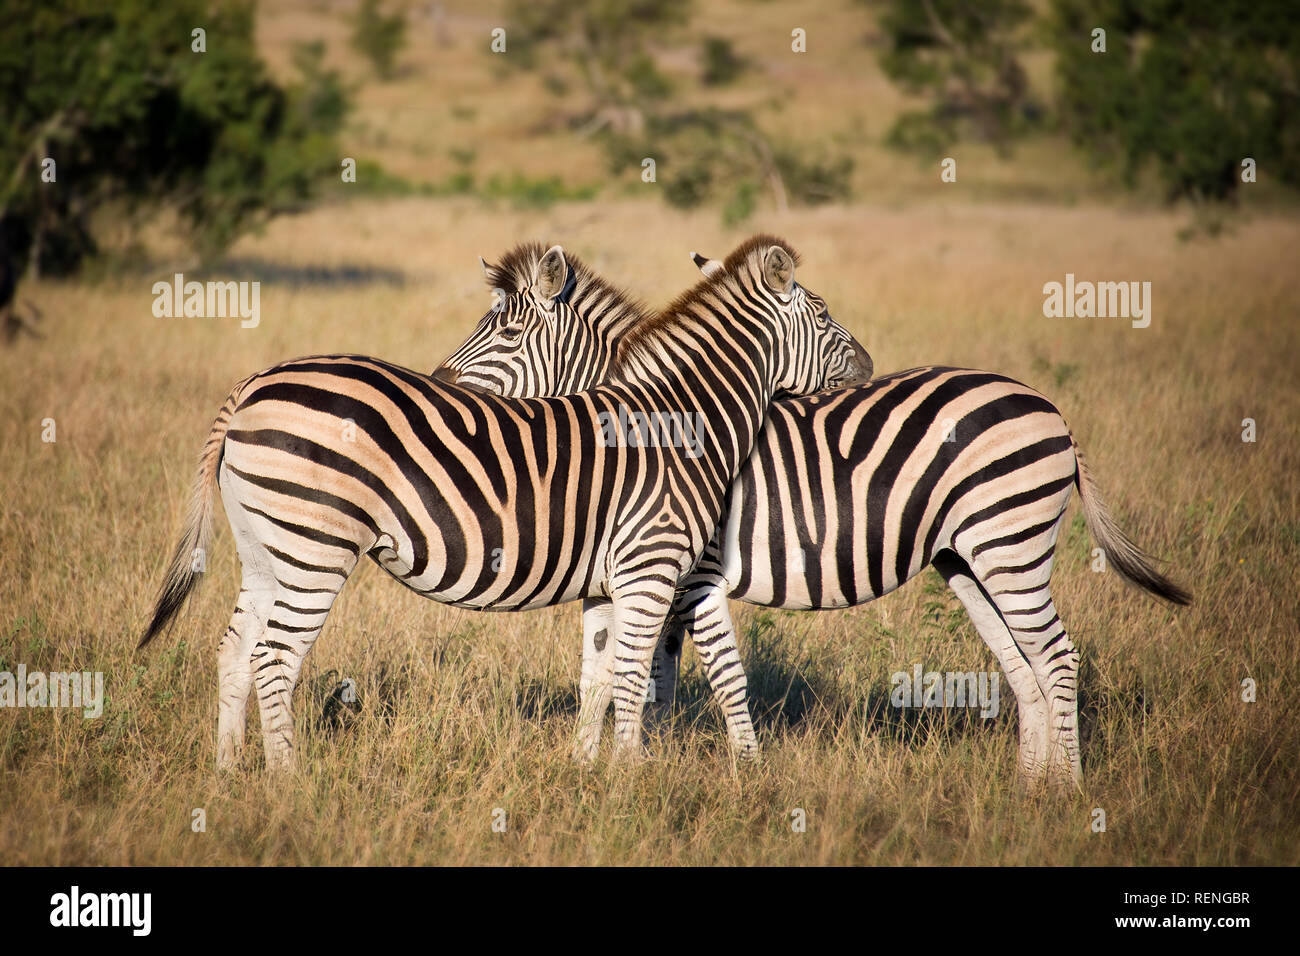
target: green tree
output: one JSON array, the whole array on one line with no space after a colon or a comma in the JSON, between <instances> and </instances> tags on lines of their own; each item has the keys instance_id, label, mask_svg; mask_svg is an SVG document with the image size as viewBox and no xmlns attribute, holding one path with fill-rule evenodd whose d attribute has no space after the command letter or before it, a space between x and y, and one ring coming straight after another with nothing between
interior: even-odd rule
<instances>
[{"instance_id":1,"label":"green tree","mask_svg":"<svg viewBox=\"0 0 1300 956\"><path fill-rule=\"evenodd\" d=\"M407 22L404 14L400 11L388 16L382 12L380 0L363 0L353 20L352 47L369 60L382 80L390 80L394 75L396 58L406 41Z\"/></svg>"},{"instance_id":2,"label":"green tree","mask_svg":"<svg viewBox=\"0 0 1300 956\"><path fill-rule=\"evenodd\" d=\"M713 36L705 36L701 44L703 66L702 81L707 85L725 85L734 81L747 67L746 61L735 53L731 42L724 38Z\"/></svg>"},{"instance_id":3,"label":"green tree","mask_svg":"<svg viewBox=\"0 0 1300 956\"><path fill-rule=\"evenodd\" d=\"M657 156L665 199L672 205L687 209L713 199L724 203L724 218L729 224L744 220L755 208L758 191L766 190L779 210L784 211L792 201L810 205L848 199L853 165L849 156L832 157L787 145L773 147L747 111L707 107L678 109L650 116L643 136L614 137L608 144L612 169L636 167L644 156Z\"/></svg>"},{"instance_id":4,"label":"green tree","mask_svg":"<svg viewBox=\"0 0 1300 956\"><path fill-rule=\"evenodd\" d=\"M720 108L709 102L713 86L733 80L743 66L724 39L705 38L702 89L687 96L673 96L674 82L660 69L653 52L674 43L674 30L688 23L688 0L594 0L586 4L563 0L511 0L509 20L523 39L511 65L546 70L547 87L566 96L575 73L588 97L569 97L575 111L570 123L582 136L600 136L613 172L641 171L643 158L653 158L666 201L684 207L714 200L721 202L727 221L740 221L754 210L758 193L766 190L779 210L791 200L816 202L847 195L851 163L847 158L807 159L791 146L771 143L748 109Z\"/></svg>"},{"instance_id":5,"label":"green tree","mask_svg":"<svg viewBox=\"0 0 1300 956\"><path fill-rule=\"evenodd\" d=\"M638 108L650 101L664 99L672 89L650 54L650 40L662 39L663 33L685 22L690 0L591 0L587 3L575 3L571 0L511 0L507 15L518 39L512 38L513 60L532 70L542 65L543 56L558 53L563 64L574 65L593 101L593 115L611 108Z\"/></svg>"},{"instance_id":6,"label":"green tree","mask_svg":"<svg viewBox=\"0 0 1300 956\"><path fill-rule=\"evenodd\" d=\"M89 0L8 0L0 17L0 210L11 267L30 261L34 272L71 273L95 247L90 218L99 209L164 204L175 206L197 249L208 259L273 214L302 204L322 175L339 167L334 136L347 106L336 78L320 69L320 48L299 50L300 82L283 88L270 78L253 45L253 7L243 2L210 6L200 0L122 0L108 5Z\"/></svg>"},{"instance_id":7,"label":"green tree","mask_svg":"<svg viewBox=\"0 0 1300 956\"><path fill-rule=\"evenodd\" d=\"M1024 0L986 0L976 3L957 0L889 0L879 20L887 42L878 59L886 75L905 90L930 100L927 109L900 114L887 135L887 142L898 147L935 155L960 138L973 136L1006 151L1011 140L1031 124L1039 111L1030 98L1026 76L1016 53L1032 11Z\"/></svg>"},{"instance_id":8,"label":"green tree","mask_svg":"<svg viewBox=\"0 0 1300 956\"><path fill-rule=\"evenodd\" d=\"M1145 168L1154 168L1170 199L1225 200L1233 198L1241 181L1243 158L1253 158L1264 173L1292 186L1300 185L1300 22L1293 4L1282 0L1223 0L1208 4L1158 0L1055 0L1050 30L1057 57L1060 120L1073 139L1096 158L1118 168L1131 184ZM1094 52L1096 29L1105 30L1105 52Z\"/></svg>"}]
</instances>

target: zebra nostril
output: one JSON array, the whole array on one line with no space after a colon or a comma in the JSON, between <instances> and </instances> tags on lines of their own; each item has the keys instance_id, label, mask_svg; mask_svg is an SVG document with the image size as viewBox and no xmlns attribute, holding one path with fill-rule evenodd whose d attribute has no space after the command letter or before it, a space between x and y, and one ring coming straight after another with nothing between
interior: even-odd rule
<instances>
[{"instance_id":1,"label":"zebra nostril","mask_svg":"<svg viewBox=\"0 0 1300 956\"><path fill-rule=\"evenodd\" d=\"M440 366L431 374L434 379L444 383L453 385L456 384L459 378L459 372L446 366Z\"/></svg>"},{"instance_id":2,"label":"zebra nostril","mask_svg":"<svg viewBox=\"0 0 1300 956\"><path fill-rule=\"evenodd\" d=\"M860 342L850 335L849 342L851 354L849 363L851 367L852 374L849 381L855 383L868 382L874 374L874 363L870 355Z\"/></svg>"}]
</instances>

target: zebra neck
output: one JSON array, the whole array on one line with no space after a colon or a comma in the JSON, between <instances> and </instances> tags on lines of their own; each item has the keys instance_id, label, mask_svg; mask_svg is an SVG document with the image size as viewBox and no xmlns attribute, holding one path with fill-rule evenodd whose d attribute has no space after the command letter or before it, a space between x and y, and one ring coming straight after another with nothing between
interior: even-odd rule
<instances>
[{"instance_id":1,"label":"zebra neck","mask_svg":"<svg viewBox=\"0 0 1300 956\"><path fill-rule=\"evenodd\" d=\"M733 477L751 451L772 396L771 330L751 315L712 314L706 318L693 315L652 320L658 325L650 334L641 336L633 353L621 357L613 378L635 392L646 410L692 416L706 424L711 437L708 451L722 471Z\"/></svg>"},{"instance_id":2,"label":"zebra neck","mask_svg":"<svg viewBox=\"0 0 1300 956\"><path fill-rule=\"evenodd\" d=\"M580 273L570 301L574 312L592 335L599 350L599 356L606 369L613 360L619 340L635 326L650 319L650 315L642 305L584 271Z\"/></svg>"},{"instance_id":3,"label":"zebra neck","mask_svg":"<svg viewBox=\"0 0 1300 956\"><path fill-rule=\"evenodd\" d=\"M561 328L556 338L552 367L556 370L554 387L544 394L565 395L587 390L611 382L619 342L627 332L649 318L643 306L583 269L579 269L576 287L570 298L572 322Z\"/></svg>"},{"instance_id":4,"label":"zebra neck","mask_svg":"<svg viewBox=\"0 0 1300 956\"><path fill-rule=\"evenodd\" d=\"M616 348L588 324L580 322L558 334L550 363L542 372L551 372L554 384L544 385L540 395L568 395L588 390L609 382Z\"/></svg>"}]
</instances>

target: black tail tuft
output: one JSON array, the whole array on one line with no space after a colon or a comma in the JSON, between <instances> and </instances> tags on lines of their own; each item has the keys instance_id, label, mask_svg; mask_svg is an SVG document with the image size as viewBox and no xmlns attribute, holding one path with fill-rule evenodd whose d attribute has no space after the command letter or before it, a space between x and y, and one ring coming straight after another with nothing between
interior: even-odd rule
<instances>
[{"instance_id":1,"label":"black tail tuft","mask_svg":"<svg viewBox=\"0 0 1300 956\"><path fill-rule=\"evenodd\" d=\"M1179 606L1186 606L1192 603L1192 594L1160 573L1154 566L1154 560L1142 551L1114 522L1089 473L1077 444L1073 443L1077 466L1076 483L1080 493L1087 525L1093 536L1101 546L1110 564L1124 579L1154 595Z\"/></svg>"}]
</instances>

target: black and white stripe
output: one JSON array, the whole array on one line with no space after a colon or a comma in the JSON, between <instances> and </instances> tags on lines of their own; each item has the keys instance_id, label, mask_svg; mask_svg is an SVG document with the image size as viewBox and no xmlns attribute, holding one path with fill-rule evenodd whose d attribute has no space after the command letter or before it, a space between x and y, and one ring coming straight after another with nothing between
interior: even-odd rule
<instances>
[{"instance_id":1,"label":"black and white stripe","mask_svg":"<svg viewBox=\"0 0 1300 956\"><path fill-rule=\"evenodd\" d=\"M291 691L335 598L363 555L370 558L408 587L440 602L478 609L515 610L584 599L609 632L600 686L610 688L616 712L616 752L639 752L641 715L654 651L680 579L695 563L717 526L727 488L749 453L775 391L810 392L836 380L858 380L853 339L828 317L823 301L793 284L795 257L780 240L759 236L738 248L719 275L701 282L664 312L631 325L610 384L563 398L509 399L362 356L322 356L285 362L242 381L227 399L205 446L191 514L142 644L167 625L196 581L192 554L207 547L213 495L219 489L241 559L244 583L219 651L218 765L233 765L242 751L247 698L256 688L269 767L288 768L295 762ZM533 259L531 275L484 319L506 334L518 325L572 323L572 273L558 245ZM606 443L599 416L621 410L702 415L709 430L696 458L664 444ZM592 694L582 716L578 753L593 757L609 695Z\"/></svg>"},{"instance_id":2,"label":"black and white stripe","mask_svg":"<svg viewBox=\"0 0 1300 956\"><path fill-rule=\"evenodd\" d=\"M858 605L888 593L932 563L951 585L1008 677L1020 707L1020 766L1029 777L1077 781L1080 763L1077 722L1077 654L1054 607L1049 586L1054 549L1069 498L1077 486L1089 527L1118 573L1159 597L1184 605L1190 596L1154 570L1147 557L1114 525L1094 486L1072 434L1058 410L1040 393L1005 376L975 370L929 367L889 375L865 384L775 402L753 451L734 484L718 535L678 594L674 612L699 652L706 675L725 713L731 741L742 755L758 750L747 705L746 684L725 597L796 610ZM655 658L655 696L661 708L672 698L681 633L671 622ZM507 381L517 395L547 380L544 374L516 374ZM457 353L454 360L461 375L472 375L474 356ZM479 361L490 361L491 343L477 343ZM583 363L595 375L604 365L600 359ZM707 273L718 264L697 259Z\"/></svg>"}]
</instances>

